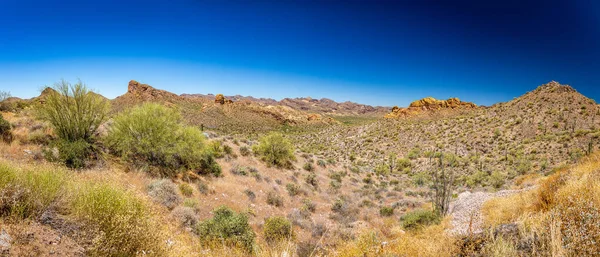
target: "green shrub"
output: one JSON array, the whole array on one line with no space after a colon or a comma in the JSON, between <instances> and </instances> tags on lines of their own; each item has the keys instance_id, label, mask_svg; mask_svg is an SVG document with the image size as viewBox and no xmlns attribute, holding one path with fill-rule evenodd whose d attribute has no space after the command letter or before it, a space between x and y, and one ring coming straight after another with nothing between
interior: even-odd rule
<instances>
[{"instance_id":1,"label":"green shrub","mask_svg":"<svg viewBox=\"0 0 600 257\"><path fill-rule=\"evenodd\" d=\"M393 215L394 213L394 207L384 206L380 208L380 215L383 217L388 217Z\"/></svg>"},{"instance_id":2,"label":"green shrub","mask_svg":"<svg viewBox=\"0 0 600 257\"><path fill-rule=\"evenodd\" d=\"M292 166L292 162L296 160L296 158L294 155L294 149L292 145L288 139L284 138L282 134L273 132L261 138L259 144L253 147L253 152L260 156L262 160L270 166L274 166L284 168L289 168Z\"/></svg>"},{"instance_id":3,"label":"green shrub","mask_svg":"<svg viewBox=\"0 0 600 257\"><path fill-rule=\"evenodd\" d=\"M505 182L506 178L504 174L503 174L498 171L493 171L491 175L488 178L488 184L494 187L495 188L499 188L503 186Z\"/></svg>"},{"instance_id":4,"label":"green shrub","mask_svg":"<svg viewBox=\"0 0 600 257\"><path fill-rule=\"evenodd\" d=\"M310 199L306 198L305 200L304 198L302 202L303 204L301 208L301 211L313 213L316 211L316 204L311 201Z\"/></svg>"},{"instance_id":5,"label":"green shrub","mask_svg":"<svg viewBox=\"0 0 600 257\"><path fill-rule=\"evenodd\" d=\"M439 224L441 220L440 216L434 212L429 210L416 210L407 213L403 215L400 219L402 223L402 227L407 230L412 230L419 229L423 227L435 224Z\"/></svg>"},{"instance_id":6,"label":"green shrub","mask_svg":"<svg viewBox=\"0 0 600 257\"><path fill-rule=\"evenodd\" d=\"M4 141L4 142L8 143L12 142L13 137L12 134L12 127L10 123L6 120L4 119L2 115L0 115L0 140Z\"/></svg>"},{"instance_id":7,"label":"green shrub","mask_svg":"<svg viewBox=\"0 0 600 257\"><path fill-rule=\"evenodd\" d=\"M53 153L46 150L46 159L50 161L58 161L65 164L67 167L72 168L78 169L90 166L90 160L94 159L97 152L93 145L84 140L70 141L59 139L50 144L58 149L58 155L56 159Z\"/></svg>"},{"instance_id":8,"label":"green shrub","mask_svg":"<svg viewBox=\"0 0 600 257\"><path fill-rule=\"evenodd\" d=\"M176 207L182 201L181 197L177 194L177 190L176 186L173 182L168 179L160 179L162 180L157 180L153 182L148 185L148 193L153 200L158 203L168 208L168 209L172 209Z\"/></svg>"},{"instance_id":9,"label":"green shrub","mask_svg":"<svg viewBox=\"0 0 600 257\"><path fill-rule=\"evenodd\" d=\"M158 256L164 255L164 243L163 236L158 230L158 225L147 205L133 193L106 183L95 183L85 185L76 194L72 204L75 216L84 221L97 236L93 239L94 244L90 251L93 256L134 256L142 252L151 253Z\"/></svg>"},{"instance_id":10,"label":"green shrub","mask_svg":"<svg viewBox=\"0 0 600 257\"><path fill-rule=\"evenodd\" d=\"M177 111L158 104L148 103L123 112L115 117L107 138L107 142L115 154L120 155L123 159L141 167L150 167L152 171L156 170L162 176L173 176L181 170L193 170L200 174L211 174L219 176L222 171L214 159L214 152L206 148L204 135L196 128L185 126L181 123L181 116Z\"/></svg>"},{"instance_id":11,"label":"green shrub","mask_svg":"<svg viewBox=\"0 0 600 257\"><path fill-rule=\"evenodd\" d=\"M230 247L238 247L250 252L252 251L255 239L255 235L248 222L248 217L242 213L237 213L225 206L221 206L213 211L214 215L212 218L200 223L195 227L194 231L202 240L204 244L209 245L212 243L224 244Z\"/></svg>"},{"instance_id":12,"label":"green shrub","mask_svg":"<svg viewBox=\"0 0 600 257\"><path fill-rule=\"evenodd\" d=\"M288 183L287 185L286 183L286 189L289 195L291 196L295 196L299 194L300 192L300 186L297 185L292 183Z\"/></svg>"},{"instance_id":13,"label":"green shrub","mask_svg":"<svg viewBox=\"0 0 600 257\"><path fill-rule=\"evenodd\" d=\"M233 154L233 150L231 146L227 145L223 145L223 152L228 155L232 155Z\"/></svg>"},{"instance_id":14,"label":"green shrub","mask_svg":"<svg viewBox=\"0 0 600 257\"><path fill-rule=\"evenodd\" d=\"M219 141L211 141L210 143L209 141L208 148L210 152L212 152L215 158L222 158L224 155L225 151L223 146L221 142Z\"/></svg>"},{"instance_id":15,"label":"green shrub","mask_svg":"<svg viewBox=\"0 0 600 257\"><path fill-rule=\"evenodd\" d=\"M106 120L109 108L109 104L107 100L91 91L80 81L73 85L63 80L53 85L54 90L47 90L44 103L39 105L37 108L40 118L49 122L52 126L55 134L61 139L70 142L75 142L81 140L92 143L94 135L100 125Z\"/></svg>"},{"instance_id":16,"label":"green shrub","mask_svg":"<svg viewBox=\"0 0 600 257\"><path fill-rule=\"evenodd\" d=\"M67 167L74 168L82 168L89 165L91 160L96 158L97 148L93 146L97 129L107 118L109 104L107 100L91 91L80 81L73 85L63 80L54 84L54 90L47 89L45 95L44 102L36 106L36 108L39 118L50 123L59 140L53 144L58 151L58 157L51 155L45 155L52 161L59 161L65 163Z\"/></svg>"},{"instance_id":17,"label":"green shrub","mask_svg":"<svg viewBox=\"0 0 600 257\"><path fill-rule=\"evenodd\" d=\"M320 160L317 161L317 165L321 166L322 167L326 167L327 163L326 164L325 160L318 159Z\"/></svg>"},{"instance_id":18,"label":"green shrub","mask_svg":"<svg viewBox=\"0 0 600 257\"><path fill-rule=\"evenodd\" d=\"M278 216L269 217L265 222L263 229L263 233L265 241L269 243L274 243L279 242L283 240L288 240L293 238L293 230L292 223L285 218Z\"/></svg>"},{"instance_id":19,"label":"green shrub","mask_svg":"<svg viewBox=\"0 0 600 257\"><path fill-rule=\"evenodd\" d=\"M306 183L312 186L316 189L318 188L318 181L315 173L313 172L311 172L307 174L305 180Z\"/></svg>"},{"instance_id":20,"label":"green shrub","mask_svg":"<svg viewBox=\"0 0 600 257\"><path fill-rule=\"evenodd\" d=\"M189 184L185 183L181 183L179 186L179 189L182 194L183 195L187 197L191 197L193 194L193 189Z\"/></svg>"},{"instance_id":21,"label":"green shrub","mask_svg":"<svg viewBox=\"0 0 600 257\"><path fill-rule=\"evenodd\" d=\"M314 171L314 167L312 163L308 162L307 162L303 165L303 169L307 171Z\"/></svg>"}]
</instances>

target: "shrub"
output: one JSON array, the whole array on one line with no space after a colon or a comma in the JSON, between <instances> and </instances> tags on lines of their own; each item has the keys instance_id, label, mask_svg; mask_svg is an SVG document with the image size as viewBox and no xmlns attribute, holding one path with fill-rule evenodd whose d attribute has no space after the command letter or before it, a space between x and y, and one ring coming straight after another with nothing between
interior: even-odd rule
<instances>
[{"instance_id":1,"label":"shrub","mask_svg":"<svg viewBox=\"0 0 600 257\"><path fill-rule=\"evenodd\" d=\"M316 189L318 188L318 181L315 173L313 172L311 172L307 174L305 180L306 183L312 186Z\"/></svg>"},{"instance_id":2,"label":"shrub","mask_svg":"<svg viewBox=\"0 0 600 257\"><path fill-rule=\"evenodd\" d=\"M233 151L232 147L228 145L223 145L223 152L228 155L232 155Z\"/></svg>"},{"instance_id":3,"label":"shrub","mask_svg":"<svg viewBox=\"0 0 600 257\"><path fill-rule=\"evenodd\" d=\"M495 188L499 188L503 186L505 182L506 179L504 175L498 171L493 171L491 175L488 178L488 183Z\"/></svg>"},{"instance_id":4,"label":"shrub","mask_svg":"<svg viewBox=\"0 0 600 257\"><path fill-rule=\"evenodd\" d=\"M45 150L46 154L45 155L47 160L52 161L58 161L65 164L67 167L72 168L78 169L90 166L90 161L96 153L94 146L86 141L84 140L70 141L59 139L50 144L58 149L58 156L55 156L53 152L47 149Z\"/></svg>"},{"instance_id":5,"label":"shrub","mask_svg":"<svg viewBox=\"0 0 600 257\"><path fill-rule=\"evenodd\" d=\"M283 137L280 133L273 132L261 138L259 144L253 147L253 152L260 156L263 161L270 165L283 168L289 168L292 166L292 162L296 160L293 147L289 140Z\"/></svg>"},{"instance_id":6,"label":"shrub","mask_svg":"<svg viewBox=\"0 0 600 257\"><path fill-rule=\"evenodd\" d=\"M322 167L326 167L327 163L326 164L325 160L320 159L317 161L317 165L321 166Z\"/></svg>"},{"instance_id":7,"label":"shrub","mask_svg":"<svg viewBox=\"0 0 600 257\"><path fill-rule=\"evenodd\" d=\"M151 253L159 256L164 254L162 235L158 230L158 225L147 205L133 193L129 192L106 183L87 184L76 193L72 206L75 216L82 220L94 230L98 230L93 246L90 250L93 256L133 256L142 252Z\"/></svg>"},{"instance_id":8,"label":"shrub","mask_svg":"<svg viewBox=\"0 0 600 257\"><path fill-rule=\"evenodd\" d=\"M148 193L154 201L168 208L168 209L172 209L176 207L182 201L181 197L177 193L177 189L174 183L168 179L163 179L152 182L148 187Z\"/></svg>"},{"instance_id":9,"label":"shrub","mask_svg":"<svg viewBox=\"0 0 600 257\"><path fill-rule=\"evenodd\" d=\"M249 199L250 201L254 201L254 200L256 197L255 193L249 189L245 189L244 192Z\"/></svg>"},{"instance_id":10,"label":"shrub","mask_svg":"<svg viewBox=\"0 0 600 257\"><path fill-rule=\"evenodd\" d=\"M235 165L231 168L230 172L235 175L246 176L250 173L246 171L246 167L241 166L237 165Z\"/></svg>"},{"instance_id":11,"label":"shrub","mask_svg":"<svg viewBox=\"0 0 600 257\"><path fill-rule=\"evenodd\" d=\"M193 227L197 224L198 220L198 218L195 209L191 207L182 207L180 206L173 209L172 214L179 222L182 226L187 227Z\"/></svg>"},{"instance_id":12,"label":"shrub","mask_svg":"<svg viewBox=\"0 0 600 257\"><path fill-rule=\"evenodd\" d=\"M312 163L308 162L307 162L303 165L303 169L307 171L313 171L314 169L314 167Z\"/></svg>"},{"instance_id":13,"label":"shrub","mask_svg":"<svg viewBox=\"0 0 600 257\"><path fill-rule=\"evenodd\" d=\"M89 90L81 81L73 85L63 80L63 81L54 84L54 90L46 90L45 103L37 105L37 113L40 118L50 123L59 140L55 143L55 147L58 149L59 157L49 159L64 162L68 167L75 168L81 168L85 166L88 160L95 156L94 136L98 128L107 118L109 104L107 100Z\"/></svg>"},{"instance_id":14,"label":"shrub","mask_svg":"<svg viewBox=\"0 0 600 257\"><path fill-rule=\"evenodd\" d=\"M179 185L179 189L182 194L183 195L187 197L191 197L193 194L193 189L190 185L186 183L183 183Z\"/></svg>"},{"instance_id":15,"label":"shrub","mask_svg":"<svg viewBox=\"0 0 600 257\"><path fill-rule=\"evenodd\" d=\"M213 211L214 215L212 218L200 223L195 227L194 231L202 240L204 244L209 245L212 243L223 243L228 246L241 248L251 253L255 239L255 235L248 222L248 217L243 214L237 213L225 206L221 206Z\"/></svg>"},{"instance_id":16,"label":"shrub","mask_svg":"<svg viewBox=\"0 0 600 257\"><path fill-rule=\"evenodd\" d=\"M267 202L268 204L276 207L280 207L283 206L283 198L277 193L273 191L270 191L267 195Z\"/></svg>"},{"instance_id":17,"label":"shrub","mask_svg":"<svg viewBox=\"0 0 600 257\"><path fill-rule=\"evenodd\" d=\"M400 219L402 223L402 227L407 230L413 230L422 228L431 225L436 224L440 224L441 218L436 212L428 210L416 210L407 213L403 215Z\"/></svg>"},{"instance_id":18,"label":"shrub","mask_svg":"<svg viewBox=\"0 0 600 257\"><path fill-rule=\"evenodd\" d=\"M212 141L208 144L208 148L211 153L216 157L214 158L222 158L224 155L224 148L220 141Z\"/></svg>"},{"instance_id":19,"label":"shrub","mask_svg":"<svg viewBox=\"0 0 600 257\"><path fill-rule=\"evenodd\" d=\"M394 213L394 208L392 207L386 206L382 206L384 207L381 207L379 212L382 217L388 217L393 215Z\"/></svg>"},{"instance_id":20,"label":"shrub","mask_svg":"<svg viewBox=\"0 0 600 257\"><path fill-rule=\"evenodd\" d=\"M279 242L283 240L288 240L293 238L293 230L291 222L286 219L286 218L278 216L269 217L265 222L263 229L263 233L265 241L269 243L274 243Z\"/></svg>"},{"instance_id":21,"label":"shrub","mask_svg":"<svg viewBox=\"0 0 600 257\"><path fill-rule=\"evenodd\" d=\"M38 113L41 119L48 121L52 125L54 132L60 139L71 142L82 140L92 143L94 135L100 125L106 120L109 108L109 104L107 100L89 90L81 81L73 85L63 80L53 85L54 90L49 90L44 103L38 106Z\"/></svg>"},{"instance_id":22,"label":"shrub","mask_svg":"<svg viewBox=\"0 0 600 257\"><path fill-rule=\"evenodd\" d=\"M303 204L301 208L302 211L307 212L314 213L316 210L316 204L313 203L310 199L306 198L305 200L304 198L302 202Z\"/></svg>"},{"instance_id":23,"label":"shrub","mask_svg":"<svg viewBox=\"0 0 600 257\"><path fill-rule=\"evenodd\" d=\"M12 128L11 124L0 115L0 140L4 141L4 142L8 143L12 142L13 137L12 134Z\"/></svg>"},{"instance_id":24,"label":"shrub","mask_svg":"<svg viewBox=\"0 0 600 257\"><path fill-rule=\"evenodd\" d=\"M250 155L251 151L249 147L245 146L243 146L239 148L240 155L245 156L246 156Z\"/></svg>"},{"instance_id":25,"label":"shrub","mask_svg":"<svg viewBox=\"0 0 600 257\"><path fill-rule=\"evenodd\" d=\"M289 195L291 196L295 196L299 194L300 192L300 186L297 185L292 183L288 183L287 185L286 183L286 189Z\"/></svg>"},{"instance_id":26,"label":"shrub","mask_svg":"<svg viewBox=\"0 0 600 257\"><path fill-rule=\"evenodd\" d=\"M196 128L184 126L181 122L181 115L176 111L158 104L147 103L123 112L115 117L107 138L108 143L115 154L119 155L125 160L142 167L148 166L156 168L160 175L173 176L179 171L183 169L193 170L201 174L207 174L220 175L221 171L214 159L213 152L205 147L205 136Z\"/></svg>"}]
</instances>

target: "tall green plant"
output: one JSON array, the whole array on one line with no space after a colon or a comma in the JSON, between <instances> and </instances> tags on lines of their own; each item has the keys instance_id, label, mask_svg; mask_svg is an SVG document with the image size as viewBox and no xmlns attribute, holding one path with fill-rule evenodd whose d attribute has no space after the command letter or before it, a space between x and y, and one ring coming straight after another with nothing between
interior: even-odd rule
<instances>
[{"instance_id":1,"label":"tall green plant","mask_svg":"<svg viewBox=\"0 0 600 257\"><path fill-rule=\"evenodd\" d=\"M38 109L40 118L49 122L52 126L57 136L61 139L70 142L75 142L81 140L92 143L94 135L101 123L106 120L109 108L109 103L105 99L89 90L83 82L78 81L75 85L63 80L54 84L53 89L46 95L43 103L39 105Z\"/></svg>"},{"instance_id":2,"label":"tall green plant","mask_svg":"<svg viewBox=\"0 0 600 257\"><path fill-rule=\"evenodd\" d=\"M294 150L293 146L289 140L285 138L279 133L273 132L261 138L259 144L253 147L253 151L257 154L261 156L261 159L269 165L274 165L274 166L287 168L292 166L292 162L296 160L294 154Z\"/></svg>"},{"instance_id":3,"label":"tall green plant","mask_svg":"<svg viewBox=\"0 0 600 257\"><path fill-rule=\"evenodd\" d=\"M106 141L113 152L134 165L142 167L146 166L165 176L173 176L182 169L194 170L202 174L220 175L221 169L215 161L212 152L206 147L205 138L199 129L183 125L181 115L175 110L155 103L146 103L123 112L115 117Z\"/></svg>"}]
</instances>

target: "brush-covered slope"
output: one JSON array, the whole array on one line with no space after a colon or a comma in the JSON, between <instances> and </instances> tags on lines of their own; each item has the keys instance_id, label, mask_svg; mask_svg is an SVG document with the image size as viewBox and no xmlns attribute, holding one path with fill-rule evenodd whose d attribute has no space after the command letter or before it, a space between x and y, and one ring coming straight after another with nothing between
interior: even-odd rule
<instances>
[{"instance_id":1,"label":"brush-covered slope","mask_svg":"<svg viewBox=\"0 0 600 257\"><path fill-rule=\"evenodd\" d=\"M509 102L497 104L488 108L475 108L457 115L440 117L393 119L379 120L365 124L353 126L333 126L311 133L300 133L295 136L297 144L306 151L372 168L384 161L389 153L410 158L416 168L412 171L426 171L428 159L432 152L443 151L460 157L464 166L460 170L466 174L475 174L479 172L490 174L496 171L508 178L531 171L546 172L553 167L576 160L587 152L598 148L600 133L600 109L594 101L580 94L571 87L553 81Z\"/></svg>"}]
</instances>

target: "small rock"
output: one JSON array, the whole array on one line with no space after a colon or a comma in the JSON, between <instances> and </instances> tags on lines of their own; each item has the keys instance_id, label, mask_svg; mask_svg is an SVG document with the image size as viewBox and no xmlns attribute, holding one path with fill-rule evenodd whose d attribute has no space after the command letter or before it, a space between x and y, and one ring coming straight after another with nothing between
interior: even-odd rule
<instances>
[{"instance_id":1,"label":"small rock","mask_svg":"<svg viewBox=\"0 0 600 257\"><path fill-rule=\"evenodd\" d=\"M12 238L3 228L0 232L0 254L4 256L4 255L9 253L10 251L11 246L12 242Z\"/></svg>"}]
</instances>

